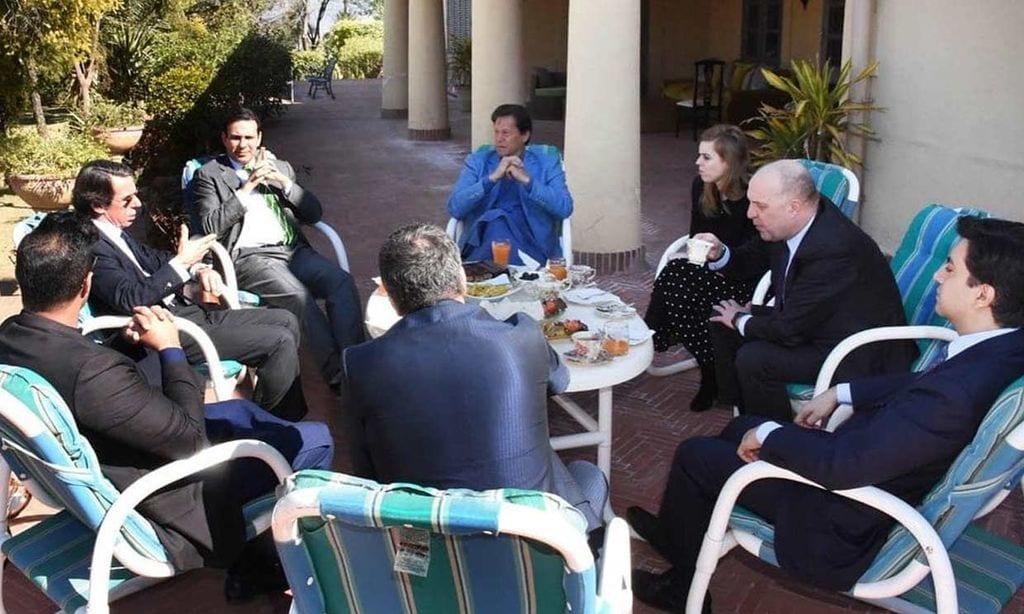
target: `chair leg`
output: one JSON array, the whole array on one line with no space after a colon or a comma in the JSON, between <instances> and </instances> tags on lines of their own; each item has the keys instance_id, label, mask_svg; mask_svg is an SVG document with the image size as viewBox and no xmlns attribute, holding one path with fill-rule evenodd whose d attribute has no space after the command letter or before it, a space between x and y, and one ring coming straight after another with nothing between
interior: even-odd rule
<instances>
[{"instance_id":1,"label":"chair leg","mask_svg":"<svg viewBox=\"0 0 1024 614\"><path fill-rule=\"evenodd\" d=\"M309 86L308 93L307 91L307 96L313 97L314 91L314 83L310 80Z\"/></svg>"},{"instance_id":2,"label":"chair leg","mask_svg":"<svg viewBox=\"0 0 1024 614\"><path fill-rule=\"evenodd\" d=\"M332 88L332 82L333 81L330 80L326 81L326 91L328 92L332 99L336 99Z\"/></svg>"}]
</instances>

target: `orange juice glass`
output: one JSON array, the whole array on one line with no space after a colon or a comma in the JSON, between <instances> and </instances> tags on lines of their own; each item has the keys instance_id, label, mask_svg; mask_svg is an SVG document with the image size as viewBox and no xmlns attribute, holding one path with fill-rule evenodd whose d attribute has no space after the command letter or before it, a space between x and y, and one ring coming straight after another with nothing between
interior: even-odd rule
<instances>
[{"instance_id":1,"label":"orange juice glass","mask_svg":"<svg viewBox=\"0 0 1024 614\"><path fill-rule=\"evenodd\" d=\"M619 322L612 322L605 325L603 332L603 341L602 346L605 352L612 356L622 356L628 354L629 350L629 338L628 327L625 323Z\"/></svg>"},{"instance_id":2,"label":"orange juice glass","mask_svg":"<svg viewBox=\"0 0 1024 614\"><path fill-rule=\"evenodd\" d=\"M568 271L565 259L563 258L549 258L547 262L547 271L559 281L567 279Z\"/></svg>"},{"instance_id":3,"label":"orange juice glass","mask_svg":"<svg viewBox=\"0 0 1024 614\"><path fill-rule=\"evenodd\" d=\"M497 264L503 266L507 266L509 262L511 247L511 242L508 240L495 240L491 242L492 256L492 260Z\"/></svg>"}]
</instances>

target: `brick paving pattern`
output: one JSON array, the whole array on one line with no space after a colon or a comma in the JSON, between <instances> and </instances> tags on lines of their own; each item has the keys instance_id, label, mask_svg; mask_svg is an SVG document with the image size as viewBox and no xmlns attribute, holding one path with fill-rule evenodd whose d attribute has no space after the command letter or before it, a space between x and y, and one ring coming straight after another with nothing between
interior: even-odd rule
<instances>
[{"instance_id":1,"label":"brick paving pattern","mask_svg":"<svg viewBox=\"0 0 1024 614\"><path fill-rule=\"evenodd\" d=\"M377 250L387 234L398 225L419 220L445 224L444 203L468 150L469 114L452 111L452 140L438 143L408 141L404 120L379 119L379 81L336 82L336 98L305 99L305 88L297 87L298 102L284 117L266 123L266 145L299 169L299 181L321 197L326 219L341 233L363 296L373 290ZM686 409L699 384L697 371L661 378L644 375L615 388L614 435L612 451L612 506L620 516L630 504L656 510L675 445L686 438L717 433L727 422L731 413L722 407L698 415ZM684 201L693 175L695 144L684 136L676 140L671 133L643 134L642 147L643 238L648 265L600 278L598 283L644 310L652 284L652 269L664 248L687 229L689 204ZM741 551L725 557L710 585L716 612L762 612L772 614L800 612L870 612L879 610L833 593L811 589ZM223 572L203 569L172 580L115 604L112 611L187 614L203 612L286 613L289 600L284 596L264 597L243 605L226 605L222 596ZM307 358L303 365L312 418L328 421L339 440L338 471L346 467L335 415L339 407ZM10 566L4 574L6 604L14 613L52 612L52 605ZM1024 532L1024 504L1018 491L983 522L986 527L1019 542ZM633 566L660 570L666 565L644 542L632 541ZM533 141L562 145L562 123L537 121ZM551 403L551 433L571 433L575 423ZM572 395L583 407L596 414L596 392ZM567 452L564 457L595 459L593 448ZM1024 597L1018 594L1007 611L1024 612ZM656 356L656 362L670 362L683 356L682 351ZM636 612L653 611L637 603Z\"/></svg>"}]
</instances>

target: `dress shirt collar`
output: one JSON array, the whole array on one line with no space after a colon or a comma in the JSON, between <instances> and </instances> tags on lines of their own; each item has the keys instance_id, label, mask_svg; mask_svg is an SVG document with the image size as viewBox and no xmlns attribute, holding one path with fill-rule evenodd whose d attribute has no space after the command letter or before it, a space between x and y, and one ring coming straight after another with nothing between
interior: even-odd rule
<instances>
[{"instance_id":1,"label":"dress shirt collar","mask_svg":"<svg viewBox=\"0 0 1024 614\"><path fill-rule=\"evenodd\" d=\"M244 165L230 156L231 155L227 155L227 158L232 168L236 171L243 169Z\"/></svg>"},{"instance_id":2,"label":"dress shirt collar","mask_svg":"<svg viewBox=\"0 0 1024 614\"><path fill-rule=\"evenodd\" d=\"M960 336L950 342L947 348L947 359L951 358L958 354L979 343L998 336L1018 330L1017 328L1001 328L997 329L982 331Z\"/></svg>"},{"instance_id":3,"label":"dress shirt collar","mask_svg":"<svg viewBox=\"0 0 1024 614\"><path fill-rule=\"evenodd\" d=\"M99 230L103 234L119 246L124 242L122 234L124 231L108 221L100 218L93 218L92 222Z\"/></svg>"},{"instance_id":4,"label":"dress shirt collar","mask_svg":"<svg viewBox=\"0 0 1024 614\"><path fill-rule=\"evenodd\" d=\"M791 261L799 246L809 230L810 227L816 218L817 214L816 213L798 233L786 241L787 246L789 250L789 259Z\"/></svg>"}]
</instances>

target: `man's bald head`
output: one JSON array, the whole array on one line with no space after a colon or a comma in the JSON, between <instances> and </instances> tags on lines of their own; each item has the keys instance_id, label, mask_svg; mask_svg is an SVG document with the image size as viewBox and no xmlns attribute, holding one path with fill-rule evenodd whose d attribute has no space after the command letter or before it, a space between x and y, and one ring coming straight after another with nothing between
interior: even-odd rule
<instances>
[{"instance_id":1,"label":"man's bald head","mask_svg":"<svg viewBox=\"0 0 1024 614\"><path fill-rule=\"evenodd\" d=\"M768 164L760 168L751 179L748 190L749 207L747 213L764 241L784 241L794 236L807 224L817 211L819 196L809 172L798 160L780 160Z\"/></svg>"}]
</instances>

